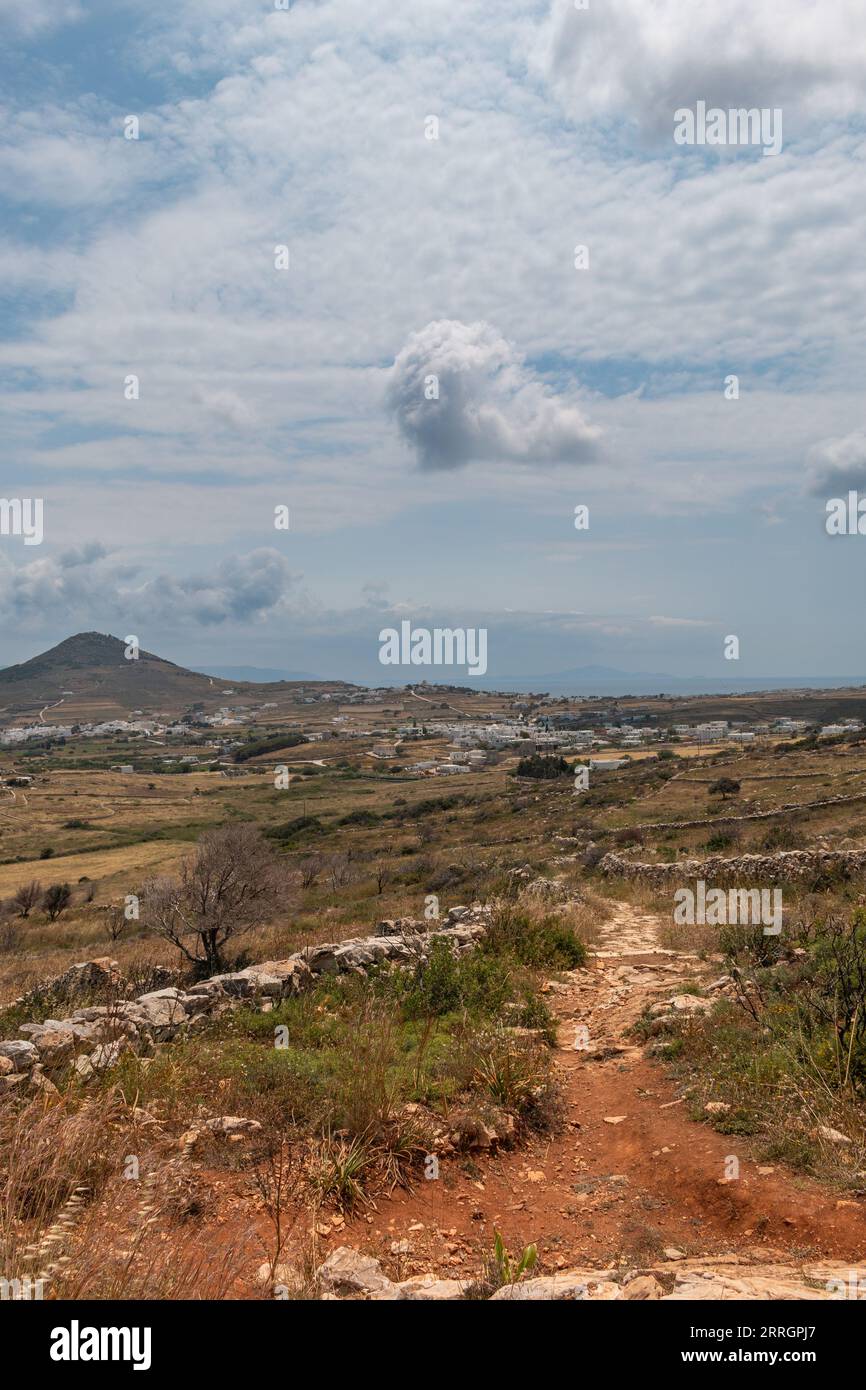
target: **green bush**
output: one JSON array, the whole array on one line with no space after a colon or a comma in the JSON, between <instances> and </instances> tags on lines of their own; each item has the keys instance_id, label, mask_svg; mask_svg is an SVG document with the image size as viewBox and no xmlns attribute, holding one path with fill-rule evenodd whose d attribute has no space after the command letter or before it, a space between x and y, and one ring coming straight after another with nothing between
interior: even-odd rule
<instances>
[{"instance_id":1,"label":"green bush","mask_svg":"<svg viewBox=\"0 0 866 1390\"><path fill-rule=\"evenodd\" d=\"M553 779L562 777L570 774L572 769L563 757L547 757L537 754L533 754L520 760L515 771L515 776L539 779Z\"/></svg>"},{"instance_id":2,"label":"green bush","mask_svg":"<svg viewBox=\"0 0 866 1390\"><path fill-rule=\"evenodd\" d=\"M359 808L349 813L338 819L337 826L372 826L378 824L381 818L377 813L365 808Z\"/></svg>"},{"instance_id":3,"label":"green bush","mask_svg":"<svg viewBox=\"0 0 866 1390\"><path fill-rule=\"evenodd\" d=\"M538 917L518 907L504 906L495 913L482 944L482 954L492 953L510 956L524 965L534 968L572 969L582 967L586 960L586 946L562 918L552 915Z\"/></svg>"}]
</instances>

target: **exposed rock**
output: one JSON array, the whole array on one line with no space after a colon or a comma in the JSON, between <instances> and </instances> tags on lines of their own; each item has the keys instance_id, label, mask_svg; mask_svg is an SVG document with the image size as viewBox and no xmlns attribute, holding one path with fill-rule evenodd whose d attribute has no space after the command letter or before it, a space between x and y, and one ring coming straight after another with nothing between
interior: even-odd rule
<instances>
[{"instance_id":1,"label":"exposed rock","mask_svg":"<svg viewBox=\"0 0 866 1390\"><path fill-rule=\"evenodd\" d=\"M337 1247L316 1271L317 1279L323 1288L334 1293L356 1293L369 1295L392 1289L394 1284L384 1274L378 1260L348 1247Z\"/></svg>"},{"instance_id":2,"label":"exposed rock","mask_svg":"<svg viewBox=\"0 0 866 1390\"><path fill-rule=\"evenodd\" d=\"M173 987L140 996L136 1002L144 1011L149 1023L161 1037L172 1036L175 1031L186 1022L188 1016L183 1004L181 991Z\"/></svg>"},{"instance_id":3,"label":"exposed rock","mask_svg":"<svg viewBox=\"0 0 866 1390\"><path fill-rule=\"evenodd\" d=\"M425 1301L452 1301L461 1300L465 1293L465 1285L456 1280L442 1279L430 1273L415 1276L393 1286L395 1291L394 1297L398 1300Z\"/></svg>"},{"instance_id":4,"label":"exposed rock","mask_svg":"<svg viewBox=\"0 0 866 1390\"><path fill-rule=\"evenodd\" d=\"M627 1282L622 1293L623 1300L627 1301L650 1300L661 1300L664 1296L664 1290L661 1284L651 1275L644 1275Z\"/></svg>"},{"instance_id":5,"label":"exposed rock","mask_svg":"<svg viewBox=\"0 0 866 1390\"><path fill-rule=\"evenodd\" d=\"M838 1145L847 1145L853 1142L850 1137L835 1129L824 1125L819 1125L815 1132L817 1136L828 1142Z\"/></svg>"},{"instance_id":6,"label":"exposed rock","mask_svg":"<svg viewBox=\"0 0 866 1390\"><path fill-rule=\"evenodd\" d=\"M102 1044L91 1053L88 1059L94 1072L104 1071L117 1064L123 1052L129 1050L129 1043L124 1039L119 1039L110 1043Z\"/></svg>"},{"instance_id":7,"label":"exposed rock","mask_svg":"<svg viewBox=\"0 0 866 1390\"><path fill-rule=\"evenodd\" d=\"M0 1097L6 1097L19 1094L27 1087L32 1073L22 1072L0 1075Z\"/></svg>"},{"instance_id":8,"label":"exposed rock","mask_svg":"<svg viewBox=\"0 0 866 1390\"><path fill-rule=\"evenodd\" d=\"M255 1120L244 1117L232 1116L213 1117L206 1121L204 1128L212 1132L226 1135L243 1134L251 1134L261 1131L262 1127L261 1123Z\"/></svg>"},{"instance_id":9,"label":"exposed rock","mask_svg":"<svg viewBox=\"0 0 866 1390\"><path fill-rule=\"evenodd\" d=\"M705 1013L712 1009L713 1001L695 995L685 994L673 997L670 1001L671 1008L678 1013L696 1014Z\"/></svg>"},{"instance_id":10,"label":"exposed rock","mask_svg":"<svg viewBox=\"0 0 866 1390\"><path fill-rule=\"evenodd\" d=\"M503 1286L493 1294L490 1301L561 1301L565 1300L584 1301L614 1301L622 1295L619 1285L612 1281L614 1271L591 1271L571 1270Z\"/></svg>"},{"instance_id":11,"label":"exposed rock","mask_svg":"<svg viewBox=\"0 0 866 1390\"><path fill-rule=\"evenodd\" d=\"M485 1151L511 1139L515 1129L514 1117L491 1106L484 1109L483 1113L473 1110L456 1111L449 1118L448 1143L459 1151Z\"/></svg>"}]
</instances>

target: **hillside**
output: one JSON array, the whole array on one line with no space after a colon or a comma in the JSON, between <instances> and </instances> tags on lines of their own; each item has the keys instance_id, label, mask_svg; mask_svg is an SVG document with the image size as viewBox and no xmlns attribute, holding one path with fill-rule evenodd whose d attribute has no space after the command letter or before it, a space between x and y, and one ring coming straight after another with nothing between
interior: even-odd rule
<instances>
[{"instance_id":1,"label":"hillside","mask_svg":"<svg viewBox=\"0 0 866 1390\"><path fill-rule=\"evenodd\" d=\"M122 716L132 712L178 714L194 703L202 701L208 711L226 703L227 678L192 671L141 648L137 660L125 657L126 644L114 636L94 632L79 633L25 662L0 670L0 722L37 717L48 706L55 707L50 719L62 721ZM235 682L231 687L233 694L252 706L265 701L288 702L298 694L298 684L290 682L259 683ZM342 682L320 683L321 689L349 689Z\"/></svg>"}]
</instances>

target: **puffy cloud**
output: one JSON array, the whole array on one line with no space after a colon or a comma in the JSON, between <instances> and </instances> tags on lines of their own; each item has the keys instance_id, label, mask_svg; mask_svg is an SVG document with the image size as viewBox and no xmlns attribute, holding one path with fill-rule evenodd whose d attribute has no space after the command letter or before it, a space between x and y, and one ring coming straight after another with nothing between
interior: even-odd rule
<instances>
[{"instance_id":1,"label":"puffy cloud","mask_svg":"<svg viewBox=\"0 0 866 1390\"><path fill-rule=\"evenodd\" d=\"M811 449L808 458L809 467L808 488L813 495L835 495L851 489L866 487L866 430L857 430L843 437L826 439Z\"/></svg>"},{"instance_id":2,"label":"puffy cloud","mask_svg":"<svg viewBox=\"0 0 866 1390\"><path fill-rule=\"evenodd\" d=\"M292 573L285 557L273 549L261 548L244 555L224 557L210 573L179 576L163 572L149 577L143 576L140 567L128 564L118 552L111 553L96 542L53 558L46 556L18 566L6 560L0 568L0 614L9 622L25 622L35 619L68 622L99 619L109 613L129 621L156 622L174 626L196 624L208 627L225 623L251 623L288 609L290 598L297 596L298 575Z\"/></svg>"},{"instance_id":3,"label":"puffy cloud","mask_svg":"<svg viewBox=\"0 0 866 1390\"><path fill-rule=\"evenodd\" d=\"M628 114L649 131L671 130L672 111L701 99L721 107L783 107L786 112L841 118L862 107L866 89L866 13L860 0L829 0L817 6L812 0L786 0L782 3L730 0L723 6L694 4L694 0L611 0L577 11L572 0L556 0L534 58L571 114L589 121Z\"/></svg>"},{"instance_id":4,"label":"puffy cloud","mask_svg":"<svg viewBox=\"0 0 866 1390\"><path fill-rule=\"evenodd\" d=\"M284 557L272 549L260 549L242 557L229 557L220 562L212 573L179 577L163 574L149 580L129 595L138 610L154 612L165 621L174 617L208 626L234 621L241 622L255 621L271 615L282 606L295 579Z\"/></svg>"},{"instance_id":5,"label":"puffy cloud","mask_svg":"<svg viewBox=\"0 0 866 1390\"><path fill-rule=\"evenodd\" d=\"M438 320L411 336L394 361L387 390L387 403L406 441L415 449L422 468L433 470L454 469L472 461L585 462L597 456L600 431L586 421L580 410L557 397L529 371L513 347L485 322L467 324L454 320Z\"/></svg>"}]
</instances>

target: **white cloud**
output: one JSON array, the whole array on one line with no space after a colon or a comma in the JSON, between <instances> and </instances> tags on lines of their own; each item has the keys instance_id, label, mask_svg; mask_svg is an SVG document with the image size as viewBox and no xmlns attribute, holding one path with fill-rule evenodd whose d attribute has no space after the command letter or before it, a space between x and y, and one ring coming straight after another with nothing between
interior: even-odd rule
<instances>
[{"instance_id":1,"label":"white cloud","mask_svg":"<svg viewBox=\"0 0 866 1390\"><path fill-rule=\"evenodd\" d=\"M391 593L444 602L467 591L516 605L593 604L631 611L637 593L653 612L676 613L685 584L695 612L715 613L717 575L697 559L684 579L687 546L739 545L771 490L788 493L769 540L800 558L795 524L812 522L798 490L808 442L847 437L861 426L866 280L860 229L866 216L866 142L856 122L840 132L837 121L861 101L862 23L849 5L732 1L726 7L606 0L581 13L557 3L542 60L557 89L526 68L547 0L501 0L492 26L488 7L448 0L396 7L391 0L299 0L287 14L230 0L157 0L122 11L134 29L108 27L106 44L122 43L126 68L163 99L142 113L142 140L123 141L117 83L94 79L99 43L80 69L70 28L68 61L47 72L50 107L9 101L0 157L13 240L0 244L0 271L13 322L0 344L9 495L46 495L46 551L59 516L70 537L97 535L144 566L112 587L119 571L103 558L100 583L77 595L69 576L95 574L98 563L29 568L53 604L148 600L190 625L231 620L233 577L217 574L214 555L274 543L333 604L344 603L373 552ZM783 103L811 122L808 141L789 142L779 159L694 160L632 137L667 123L692 79L706 100ZM583 497L593 502L592 539L574 576L537 564L513 565L514 537L555 554ZM447 389L434 427L413 395L423 365L441 354ZM444 566L424 508L432 504L473 541ZM577 472L554 461L585 459L600 430L609 466ZM620 549L643 523L654 544L633 561ZM274 542L273 505L292 505L292 534ZM588 43L556 37L564 20L597 27ZM391 372L394 421L383 407L383 385L399 344L407 344ZM414 330L445 322L459 326L432 343ZM441 470L477 458L451 491ZM125 373L140 375L141 400L124 401ZM740 400L723 400L726 373L740 375ZM590 246L591 269L575 271L574 244ZM290 271L274 270L273 247L290 246ZM439 114L440 140L423 139L427 114ZM425 467L406 468L407 440ZM254 611L281 617L283 599Z\"/></svg>"},{"instance_id":2,"label":"white cloud","mask_svg":"<svg viewBox=\"0 0 866 1390\"><path fill-rule=\"evenodd\" d=\"M528 370L515 348L484 322L466 324L452 320L439 320L412 334L397 356L388 382L387 401L405 440L414 448L421 466L429 470L452 469L473 461L584 462L597 457L600 431L587 422L579 409L554 395Z\"/></svg>"},{"instance_id":3,"label":"white cloud","mask_svg":"<svg viewBox=\"0 0 866 1390\"><path fill-rule=\"evenodd\" d=\"M817 444L809 451L807 485L813 495L835 495L866 486L866 430L860 429L845 436L826 439Z\"/></svg>"},{"instance_id":4,"label":"white cloud","mask_svg":"<svg viewBox=\"0 0 866 1390\"><path fill-rule=\"evenodd\" d=\"M571 114L586 122L629 116L647 133L671 133L673 110L703 100L722 107L782 107L786 114L838 119L863 108L866 95L866 11L859 0L729 0L722 6L685 0L593 0L587 10L576 10L572 0L554 0L549 23L544 27L535 54L536 65L551 79L557 94Z\"/></svg>"}]
</instances>

